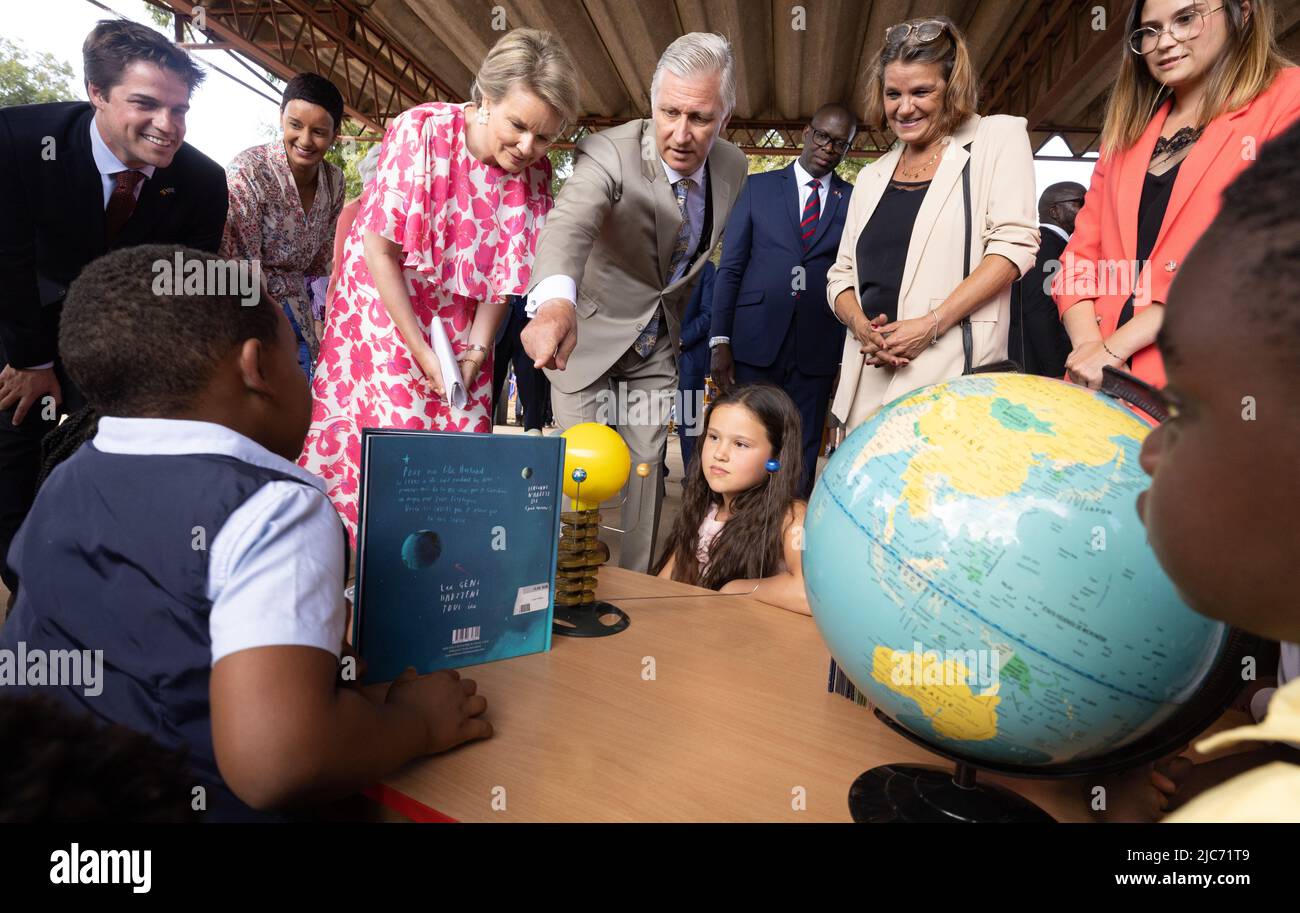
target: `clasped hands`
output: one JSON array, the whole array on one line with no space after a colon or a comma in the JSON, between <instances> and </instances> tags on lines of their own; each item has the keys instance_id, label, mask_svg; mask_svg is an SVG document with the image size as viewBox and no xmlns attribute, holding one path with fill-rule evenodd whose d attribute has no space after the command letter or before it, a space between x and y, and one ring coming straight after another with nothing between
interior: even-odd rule
<instances>
[{"instance_id":1,"label":"clasped hands","mask_svg":"<svg viewBox=\"0 0 1300 913\"><path fill-rule=\"evenodd\" d=\"M1103 377L1103 368L1107 365L1118 368L1125 364L1123 360L1110 352L1105 341L1100 338L1084 342L1075 347L1066 360L1067 377L1075 383L1096 390L1100 389Z\"/></svg>"},{"instance_id":2,"label":"clasped hands","mask_svg":"<svg viewBox=\"0 0 1300 913\"><path fill-rule=\"evenodd\" d=\"M861 345L861 352L873 367L899 367L906 366L930 345L935 336L935 322L932 316L890 322L883 313L869 320L861 314L855 316L852 328L855 337Z\"/></svg>"}]
</instances>

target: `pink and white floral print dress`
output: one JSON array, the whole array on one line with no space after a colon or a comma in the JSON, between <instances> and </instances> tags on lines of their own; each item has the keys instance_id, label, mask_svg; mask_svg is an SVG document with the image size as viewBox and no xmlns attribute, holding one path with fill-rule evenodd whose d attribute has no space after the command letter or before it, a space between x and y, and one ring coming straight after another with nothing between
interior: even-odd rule
<instances>
[{"instance_id":1,"label":"pink and white floral print dress","mask_svg":"<svg viewBox=\"0 0 1300 913\"><path fill-rule=\"evenodd\" d=\"M475 159L466 147L464 105L428 102L402 113L386 130L375 180L364 192L359 213L344 244L313 384L312 421L299 464L322 477L355 547L361 428L384 428L491 432L491 352L468 391L469 401L463 411L432 397L420 368L383 305L363 255L363 234L369 230L401 246L405 280L417 321L427 334L434 318L440 320L457 357L465 350L478 303L526 293L538 234L551 202L549 161L544 157L516 176Z\"/></svg>"}]
</instances>

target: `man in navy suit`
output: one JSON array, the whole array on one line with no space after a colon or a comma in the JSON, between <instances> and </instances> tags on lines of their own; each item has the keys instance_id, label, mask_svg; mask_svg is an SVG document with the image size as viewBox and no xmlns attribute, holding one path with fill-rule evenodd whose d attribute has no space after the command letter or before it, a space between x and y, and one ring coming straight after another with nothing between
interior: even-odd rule
<instances>
[{"instance_id":1,"label":"man in navy suit","mask_svg":"<svg viewBox=\"0 0 1300 913\"><path fill-rule=\"evenodd\" d=\"M0 570L11 591L15 581L4 560L11 540L33 502L44 434L57 425L59 413L78 410L83 399L63 369L57 351L60 312L67 288L87 264L111 249L149 243L172 243L217 252L229 206L223 168L183 141L190 96L204 75L184 51L149 27L122 20L104 20L95 27L82 47L88 102L65 102L0 108L0 324Z\"/></svg>"},{"instance_id":2,"label":"man in navy suit","mask_svg":"<svg viewBox=\"0 0 1300 913\"><path fill-rule=\"evenodd\" d=\"M826 303L826 275L836 258L853 186L833 173L853 141L857 126L852 113L839 103L821 106L803 132L804 147L798 160L787 168L749 176L729 219L714 291L710 338L712 378L722 391L737 383L767 381L785 389L798 407L802 421L804 472L801 491L806 498L811 493L821 437L845 333Z\"/></svg>"},{"instance_id":3,"label":"man in navy suit","mask_svg":"<svg viewBox=\"0 0 1300 913\"><path fill-rule=\"evenodd\" d=\"M678 365L681 412L678 416L678 432L684 473L689 467L703 418L703 397L709 366L709 353L706 345L711 329L713 288L716 278L716 268L709 262L704 266L683 318Z\"/></svg>"},{"instance_id":4,"label":"man in navy suit","mask_svg":"<svg viewBox=\"0 0 1300 913\"><path fill-rule=\"evenodd\" d=\"M1040 231L1041 242L1034 267L1013 284L1012 306L1009 326L1008 357L1020 364L1026 373L1059 378L1065 375L1065 362L1073 348L1055 303L1048 291L1053 273L1060 268L1061 257L1074 231L1076 218L1083 204L1086 188L1077 182L1060 182L1046 188L1039 201Z\"/></svg>"}]
</instances>

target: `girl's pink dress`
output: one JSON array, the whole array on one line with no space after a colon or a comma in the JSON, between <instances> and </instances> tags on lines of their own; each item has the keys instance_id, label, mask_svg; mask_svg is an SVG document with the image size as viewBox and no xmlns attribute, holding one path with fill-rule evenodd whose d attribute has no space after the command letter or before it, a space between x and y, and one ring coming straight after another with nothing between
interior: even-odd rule
<instances>
[{"instance_id":1,"label":"girl's pink dress","mask_svg":"<svg viewBox=\"0 0 1300 913\"><path fill-rule=\"evenodd\" d=\"M490 353L470 388L468 405L462 411L429 396L419 367L382 304L363 255L363 234L370 230L402 246L403 272L416 318L426 335L434 319L440 319L457 357L465 350L478 302L526 293L538 233L551 204L549 160L543 158L516 176L475 159L466 148L464 107L430 102L405 111L387 128L375 179L362 195L360 210L344 244L313 384L312 423L298 464L322 477L355 547L361 428L388 428L490 432L492 358Z\"/></svg>"}]
</instances>

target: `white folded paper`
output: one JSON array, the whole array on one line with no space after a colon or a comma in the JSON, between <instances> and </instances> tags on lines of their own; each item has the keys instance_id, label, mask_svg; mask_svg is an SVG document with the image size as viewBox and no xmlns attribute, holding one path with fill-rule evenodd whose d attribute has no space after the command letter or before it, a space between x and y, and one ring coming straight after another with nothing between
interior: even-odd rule
<instances>
[{"instance_id":1,"label":"white folded paper","mask_svg":"<svg viewBox=\"0 0 1300 913\"><path fill-rule=\"evenodd\" d=\"M434 316L430 334L432 347L440 365L443 387L449 403L458 410L463 410L468 402L468 396L458 364L440 318Z\"/></svg>"}]
</instances>

